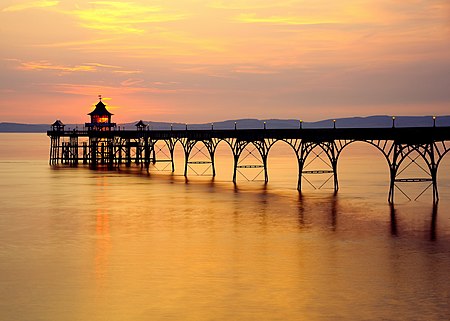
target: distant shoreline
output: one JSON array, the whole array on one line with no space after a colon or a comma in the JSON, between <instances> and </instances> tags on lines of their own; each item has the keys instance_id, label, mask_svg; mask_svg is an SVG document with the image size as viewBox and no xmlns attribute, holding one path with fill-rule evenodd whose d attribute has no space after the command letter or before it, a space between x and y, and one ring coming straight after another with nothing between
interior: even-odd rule
<instances>
[{"instance_id":1,"label":"distant shoreline","mask_svg":"<svg viewBox=\"0 0 450 321\"><path fill-rule=\"evenodd\" d=\"M265 122L268 129L299 128L300 124L300 120L290 119L237 119L235 120L227 120L214 123L214 129L233 129L236 123L237 129L252 129L263 128ZM341 128L359 128L392 127L392 116L383 115L381 116L356 117L344 118L336 118L336 127ZM49 124L30 124L10 122L0 122L0 133L43 133L51 129ZM395 127L429 127L433 126L433 121L432 116L395 116ZM155 122L149 121L143 121L149 125L149 129L159 130L170 129L172 124L173 129L177 130L186 128L186 123ZM302 122L302 128L329 128L333 127L333 119L328 119L312 122ZM436 126L450 126L450 116L438 116L436 120ZM188 124L188 129L211 129L211 123L200 123L198 124ZM122 129L135 129L134 126L138 121L118 125ZM66 129L83 128L84 124L66 124Z\"/></svg>"}]
</instances>

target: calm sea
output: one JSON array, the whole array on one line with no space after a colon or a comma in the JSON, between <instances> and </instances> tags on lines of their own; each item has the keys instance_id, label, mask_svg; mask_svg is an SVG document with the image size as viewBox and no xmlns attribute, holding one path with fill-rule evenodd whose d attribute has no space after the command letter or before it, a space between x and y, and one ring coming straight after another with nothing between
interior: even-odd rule
<instances>
[{"instance_id":1,"label":"calm sea","mask_svg":"<svg viewBox=\"0 0 450 321\"><path fill-rule=\"evenodd\" d=\"M280 142L275 145L269 156L269 184L265 186L258 175L255 181L247 181L259 173L242 170L236 187L232 182L232 157L225 144L218 146L216 178L194 175L206 171L192 164L188 181L184 179L181 146L177 147L176 170L173 175L161 162L148 173L135 167L119 171L91 170L85 167L52 169L48 166L49 140L44 134L0 134L0 320L11 321L63 321L218 320L448 320L450 310L450 155L445 159L439 169L440 204L434 211L429 190L416 201L410 201L397 190L397 203L394 209L387 204L388 168L382 155L371 146L359 143L345 149L339 162L340 190L335 196L328 181L321 189L315 189L305 180L302 196L296 190L297 165L295 155ZM426 185L411 184L400 187L414 199ZM328 178L325 174L307 178L317 187ZM308 168L324 168L319 156ZM404 171L422 171L413 164Z\"/></svg>"}]
</instances>

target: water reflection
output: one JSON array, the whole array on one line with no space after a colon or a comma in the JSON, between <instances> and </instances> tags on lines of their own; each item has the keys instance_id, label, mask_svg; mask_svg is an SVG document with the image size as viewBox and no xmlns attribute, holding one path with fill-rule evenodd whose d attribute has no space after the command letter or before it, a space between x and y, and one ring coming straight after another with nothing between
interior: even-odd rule
<instances>
[{"instance_id":1,"label":"water reflection","mask_svg":"<svg viewBox=\"0 0 450 321\"><path fill-rule=\"evenodd\" d=\"M436 222L437 220L438 206L437 204L433 204L432 211L431 219L430 234L430 239L431 241L435 241L437 237L436 232L436 227L437 223Z\"/></svg>"},{"instance_id":2,"label":"water reflection","mask_svg":"<svg viewBox=\"0 0 450 321\"><path fill-rule=\"evenodd\" d=\"M108 186L107 181L107 177L100 177L96 183L97 187L97 192L94 197L95 205L97 208L95 218L96 221L95 226L95 234L96 238L95 245L95 276L98 286L102 287L107 274L109 255L111 249L110 220L108 209L109 200L104 188Z\"/></svg>"},{"instance_id":3,"label":"water reflection","mask_svg":"<svg viewBox=\"0 0 450 321\"><path fill-rule=\"evenodd\" d=\"M390 231L392 236L398 236L397 221L396 215L396 211L395 207L393 203L390 203Z\"/></svg>"},{"instance_id":4,"label":"water reflection","mask_svg":"<svg viewBox=\"0 0 450 321\"><path fill-rule=\"evenodd\" d=\"M334 192L330 200L331 204L331 226L333 231L335 231L337 226L337 194L338 193Z\"/></svg>"},{"instance_id":5,"label":"water reflection","mask_svg":"<svg viewBox=\"0 0 450 321\"><path fill-rule=\"evenodd\" d=\"M428 232L430 242L431 241L436 241L437 237L436 228L437 230L437 223L438 205L433 203L430 218L429 234ZM399 236L398 225L398 218L397 210L394 204L390 204L390 234L393 236L397 237Z\"/></svg>"},{"instance_id":6,"label":"water reflection","mask_svg":"<svg viewBox=\"0 0 450 321\"><path fill-rule=\"evenodd\" d=\"M310 197L300 193L297 202L299 227L302 228L308 227L308 221L318 218L320 214L324 214L327 219L328 223L326 223L330 230L336 231L337 227L339 207L338 194L334 192L328 196L324 196L319 199L315 197Z\"/></svg>"}]
</instances>

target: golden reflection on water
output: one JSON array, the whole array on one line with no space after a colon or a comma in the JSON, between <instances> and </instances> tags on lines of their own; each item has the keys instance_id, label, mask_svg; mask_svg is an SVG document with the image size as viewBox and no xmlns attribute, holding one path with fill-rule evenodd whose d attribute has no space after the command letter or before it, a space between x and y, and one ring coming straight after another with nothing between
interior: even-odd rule
<instances>
[{"instance_id":1,"label":"golden reflection on water","mask_svg":"<svg viewBox=\"0 0 450 321\"><path fill-rule=\"evenodd\" d=\"M95 202L97 207L96 212L96 218L95 233L96 237L95 254L95 274L97 283L99 288L103 288L106 275L108 271L109 255L111 248L110 226L108 208L109 200L106 193L104 193L104 187L107 186L107 177L99 177L96 184L98 193L94 194Z\"/></svg>"}]
</instances>

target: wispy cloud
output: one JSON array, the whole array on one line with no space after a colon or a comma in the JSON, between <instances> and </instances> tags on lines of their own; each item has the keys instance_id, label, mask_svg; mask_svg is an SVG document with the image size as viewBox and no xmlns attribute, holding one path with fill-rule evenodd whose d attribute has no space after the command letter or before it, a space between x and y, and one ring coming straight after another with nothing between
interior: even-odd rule
<instances>
[{"instance_id":1,"label":"wispy cloud","mask_svg":"<svg viewBox=\"0 0 450 321\"><path fill-rule=\"evenodd\" d=\"M28 62L20 62L18 69L22 70L33 71L48 70L64 72L78 72L76 71L90 72L95 71L97 68L91 65L56 65L51 63L47 61L39 61L35 62L32 61Z\"/></svg>"},{"instance_id":2,"label":"wispy cloud","mask_svg":"<svg viewBox=\"0 0 450 321\"><path fill-rule=\"evenodd\" d=\"M118 69L122 68L122 67L114 65L103 64L99 63L86 63L86 65L89 65L97 67L105 68Z\"/></svg>"},{"instance_id":3,"label":"wispy cloud","mask_svg":"<svg viewBox=\"0 0 450 321\"><path fill-rule=\"evenodd\" d=\"M94 1L89 3L89 8L79 8L75 10L64 12L70 15L75 16L80 22L82 26L86 28L122 34L132 33L141 33L145 31L143 25L151 23L157 23L174 21L183 19L185 16L182 14L173 13L169 12L160 6L154 6L130 2L108 1Z\"/></svg>"},{"instance_id":4,"label":"wispy cloud","mask_svg":"<svg viewBox=\"0 0 450 321\"><path fill-rule=\"evenodd\" d=\"M252 74L257 74L261 75L268 74L276 74L280 72L279 70L264 68L257 66L252 66L246 65L248 66L240 66L236 68L233 70L235 73Z\"/></svg>"},{"instance_id":5,"label":"wispy cloud","mask_svg":"<svg viewBox=\"0 0 450 321\"><path fill-rule=\"evenodd\" d=\"M263 23L272 24L295 25L308 25L329 24L333 24L340 22L336 20L331 20L323 19L325 20L312 19L307 17L287 16L273 16L259 17L255 14L251 13L252 14L242 14L238 15L235 19L240 22L249 23Z\"/></svg>"},{"instance_id":6,"label":"wispy cloud","mask_svg":"<svg viewBox=\"0 0 450 321\"><path fill-rule=\"evenodd\" d=\"M209 7L217 9L241 10L256 9L262 9L282 7L286 7L294 3L299 1L293 0L280 0L276 1L270 0L269 1L257 0L244 1L240 0L214 0L208 4Z\"/></svg>"},{"instance_id":7,"label":"wispy cloud","mask_svg":"<svg viewBox=\"0 0 450 321\"><path fill-rule=\"evenodd\" d=\"M143 79L134 78L130 78L121 82L121 85L127 87L131 87L136 85L140 85L146 81Z\"/></svg>"},{"instance_id":8,"label":"wispy cloud","mask_svg":"<svg viewBox=\"0 0 450 321\"><path fill-rule=\"evenodd\" d=\"M29 9L38 8L53 7L58 5L60 1L48 1L42 0L44 1L37 1L27 2L10 6L6 7L7 8L2 9L2 12L13 12L25 10Z\"/></svg>"},{"instance_id":9,"label":"wispy cloud","mask_svg":"<svg viewBox=\"0 0 450 321\"><path fill-rule=\"evenodd\" d=\"M100 39L91 39L76 41L69 41L59 42L32 44L33 47L44 48L65 48L76 49L89 48L93 46L94 45L99 45L117 42L121 40L114 38L104 38L104 37Z\"/></svg>"},{"instance_id":10,"label":"wispy cloud","mask_svg":"<svg viewBox=\"0 0 450 321\"><path fill-rule=\"evenodd\" d=\"M46 84L46 88L51 88L52 91L62 93L75 95L88 96L92 97L98 95L99 92L106 92L110 95L118 97L126 95L141 93L164 94L171 94L183 92L191 92L191 90L183 89L164 89L153 87L148 86L140 85L140 83L126 82L118 86L110 85L96 85L72 84L68 83L54 84Z\"/></svg>"},{"instance_id":11,"label":"wispy cloud","mask_svg":"<svg viewBox=\"0 0 450 321\"><path fill-rule=\"evenodd\" d=\"M79 64L72 65L56 64L46 60L38 61L22 61L18 59L12 58L6 58L2 60L13 62L17 64L17 69L27 71L38 71L47 70L61 72L65 73L74 72L95 72L99 71L104 72L109 72L121 74L135 74L143 72L139 70L127 70L120 66L108 64L94 62L90 62Z\"/></svg>"},{"instance_id":12,"label":"wispy cloud","mask_svg":"<svg viewBox=\"0 0 450 321\"><path fill-rule=\"evenodd\" d=\"M114 70L113 73L122 74L139 74L143 72L140 70Z\"/></svg>"}]
</instances>

